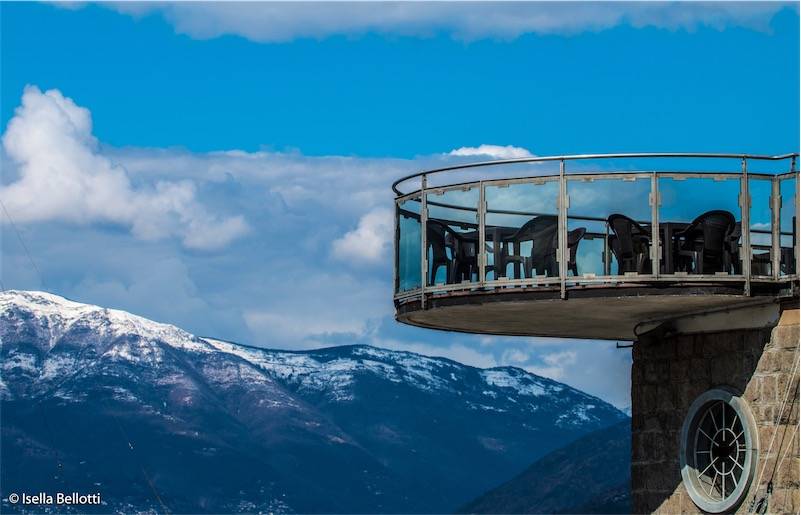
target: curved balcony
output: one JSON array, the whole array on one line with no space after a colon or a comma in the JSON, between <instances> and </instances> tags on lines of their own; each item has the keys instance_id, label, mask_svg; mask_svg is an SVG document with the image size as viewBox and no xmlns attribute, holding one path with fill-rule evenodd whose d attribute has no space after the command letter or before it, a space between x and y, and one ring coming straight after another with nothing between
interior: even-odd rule
<instances>
[{"instance_id":1,"label":"curved balcony","mask_svg":"<svg viewBox=\"0 0 801 515\"><path fill-rule=\"evenodd\" d=\"M721 308L798 294L798 190L797 153L778 156L661 153L558 156L470 163L416 173L395 182L395 316L401 322L431 328L477 333L619 339L633 339L639 323L701 310Z\"/></svg>"}]
</instances>

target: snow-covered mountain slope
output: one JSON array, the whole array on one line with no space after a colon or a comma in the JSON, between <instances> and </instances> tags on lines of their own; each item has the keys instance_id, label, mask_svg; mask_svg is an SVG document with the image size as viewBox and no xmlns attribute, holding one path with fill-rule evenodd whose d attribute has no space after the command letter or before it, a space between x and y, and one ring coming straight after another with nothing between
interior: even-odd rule
<instances>
[{"instance_id":1,"label":"snow-covered mountain slope","mask_svg":"<svg viewBox=\"0 0 801 515\"><path fill-rule=\"evenodd\" d=\"M220 351L238 356L255 365L296 390L308 394L317 393L331 401L355 401L358 379L371 375L390 384L404 385L433 394L461 397L458 401L471 408L506 412L511 402L514 410L535 411L550 403L565 405L565 411L559 415L559 423L579 425L599 419L593 411L597 406L608 409L603 401L550 379L537 376L515 367L502 367L480 370L443 358L433 358L409 352L395 351L367 346L350 346L298 352L265 350L209 338L203 339Z\"/></svg>"},{"instance_id":2,"label":"snow-covered mountain slope","mask_svg":"<svg viewBox=\"0 0 801 515\"><path fill-rule=\"evenodd\" d=\"M95 338L83 340L82 344L103 345L116 341L127 336L136 336L144 342L162 342L174 347L196 352L211 351L211 345L172 325L159 323L122 311L74 302L59 296L44 292L22 291L11 290L0 294L0 316L3 316L4 326L0 335L19 338L29 338L31 343L46 351L51 350L63 337L80 332Z\"/></svg>"},{"instance_id":3,"label":"snow-covered mountain slope","mask_svg":"<svg viewBox=\"0 0 801 515\"><path fill-rule=\"evenodd\" d=\"M226 510L245 498L249 509L316 511L448 511L519 472L536 458L584 434L626 417L608 403L557 382L511 367L476 369L450 360L364 346L348 346L296 352L261 349L193 335L173 326L161 324L121 311L82 304L43 292L9 291L0 294L0 396L3 402L4 455L30 455L32 447L43 447L17 471L2 469L4 488L12 486L16 477L34 481L35 465L50 453L95 463L94 476L112 465L81 443L89 436L112 447L121 432L102 429L122 422L138 428L139 449L149 444L152 455L131 457L129 447L119 449L118 462L134 464L144 460L163 474L163 488L173 492L171 511ZM149 484L140 498L125 499L125 506L149 506ZM48 434L56 423L70 429L58 443ZM196 480L176 480L191 469ZM201 490L207 487L218 492L210 497ZM79 477L86 471L79 466L72 472ZM229 473L220 487L220 471ZM120 493L131 489L120 483Z\"/></svg>"}]
</instances>

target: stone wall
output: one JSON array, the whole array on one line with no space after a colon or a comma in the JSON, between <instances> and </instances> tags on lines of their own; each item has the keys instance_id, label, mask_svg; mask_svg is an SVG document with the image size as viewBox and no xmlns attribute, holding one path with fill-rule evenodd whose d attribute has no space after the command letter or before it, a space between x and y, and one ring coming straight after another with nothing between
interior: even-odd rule
<instances>
[{"instance_id":1,"label":"stone wall","mask_svg":"<svg viewBox=\"0 0 801 515\"><path fill-rule=\"evenodd\" d=\"M758 426L760 453L756 471L757 477L767 460L767 465L760 485L753 481L750 492L736 512L746 513L755 494L762 498L778 456L788 453L773 479L774 491L768 498L768 513L799 513L799 493L798 372L790 388L791 408L789 403L777 428L776 422L794 364L798 361L799 332L799 312L796 305L782 312L777 326L771 329L740 330L698 334L669 336L638 342L633 346L632 389L632 485L633 509L635 513L699 513L683 486L679 464L681 429L690 404L702 393L717 386L727 386L737 391L749 404ZM775 430L776 435L772 451L767 451Z\"/></svg>"}]
</instances>

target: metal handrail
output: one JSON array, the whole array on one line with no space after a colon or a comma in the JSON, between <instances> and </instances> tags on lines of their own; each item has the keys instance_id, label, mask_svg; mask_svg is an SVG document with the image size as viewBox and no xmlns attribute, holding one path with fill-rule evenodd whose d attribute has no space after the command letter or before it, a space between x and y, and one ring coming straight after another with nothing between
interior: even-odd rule
<instances>
[{"instance_id":1,"label":"metal handrail","mask_svg":"<svg viewBox=\"0 0 801 515\"><path fill-rule=\"evenodd\" d=\"M464 170L473 168L513 164L542 162L605 159L662 158L690 158L713 159L730 159L764 161L779 161L793 159L790 172L795 172L795 162L800 153L790 153L772 156L768 155L720 153L667 153L629 153L607 154L588 154L545 156L537 156L526 158L505 159L466 163L422 171L402 177L392 183L392 190L398 196L406 195L397 188L401 183L416 178L449 171Z\"/></svg>"}]
</instances>

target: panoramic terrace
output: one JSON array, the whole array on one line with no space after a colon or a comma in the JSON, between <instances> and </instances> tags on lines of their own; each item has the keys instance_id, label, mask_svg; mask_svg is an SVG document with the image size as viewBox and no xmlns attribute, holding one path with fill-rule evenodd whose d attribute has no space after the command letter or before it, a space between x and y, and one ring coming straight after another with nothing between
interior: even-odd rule
<instances>
[{"instance_id":1,"label":"panoramic terrace","mask_svg":"<svg viewBox=\"0 0 801 515\"><path fill-rule=\"evenodd\" d=\"M798 284L798 189L797 154L770 156L734 154L657 153L556 156L469 163L421 172L400 179L392 186L396 194L395 241L395 302L399 321L427 327L480 333L619 338L633 338L637 323L664 316L774 298L790 293Z\"/></svg>"}]
</instances>

